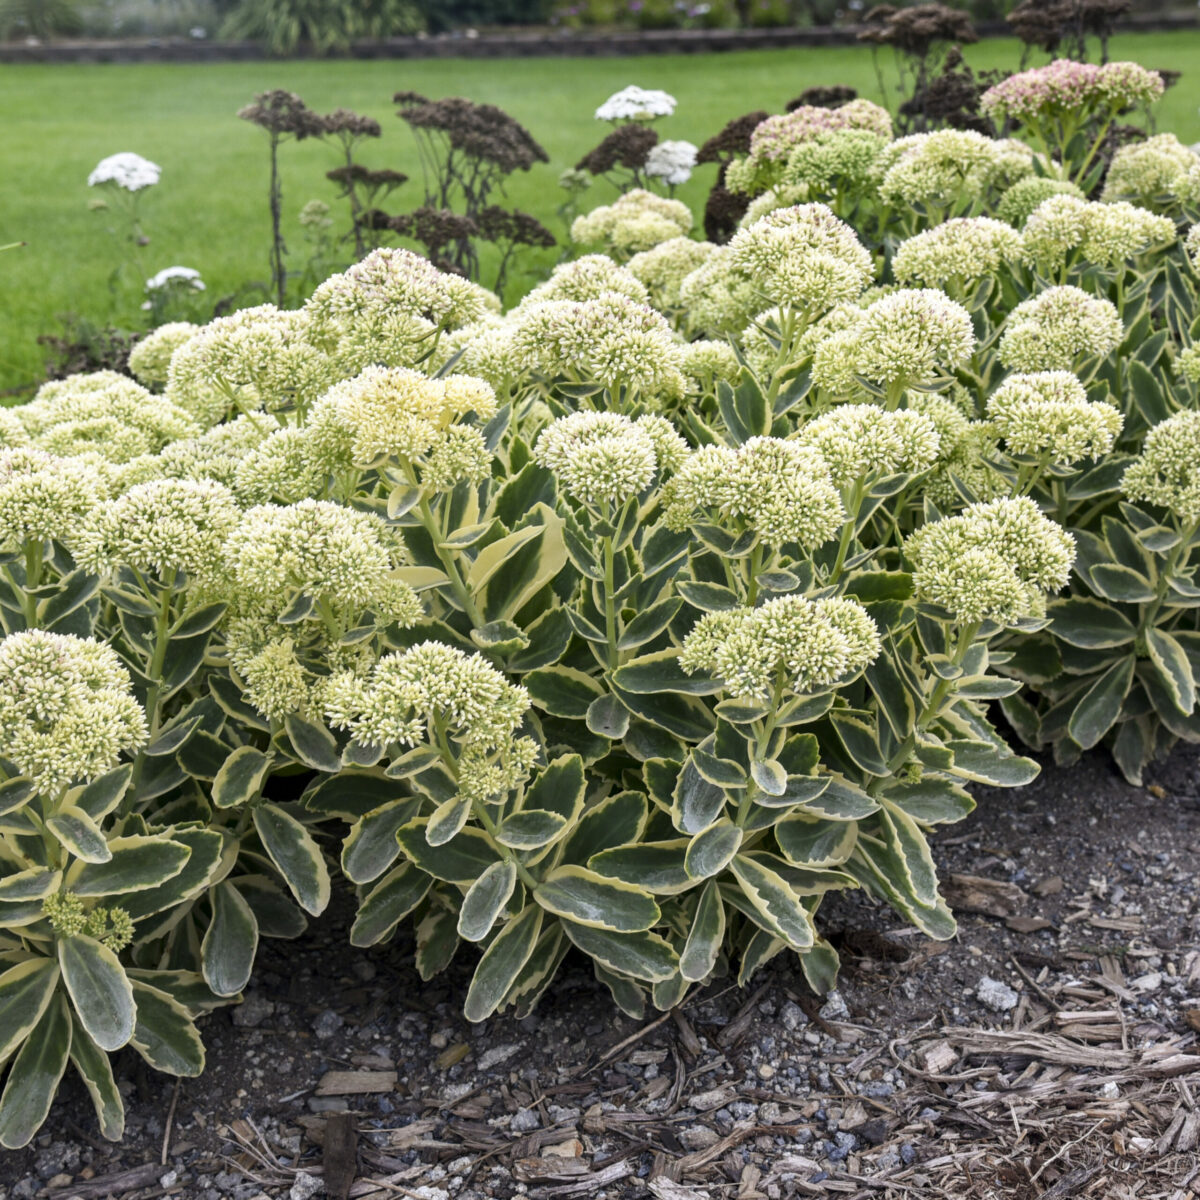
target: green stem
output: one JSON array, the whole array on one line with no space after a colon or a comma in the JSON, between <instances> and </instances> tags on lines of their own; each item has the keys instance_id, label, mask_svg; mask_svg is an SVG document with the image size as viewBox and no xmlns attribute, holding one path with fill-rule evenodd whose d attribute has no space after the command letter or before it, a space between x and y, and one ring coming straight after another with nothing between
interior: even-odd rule
<instances>
[{"instance_id":1,"label":"green stem","mask_svg":"<svg viewBox=\"0 0 1200 1200\"><path fill-rule=\"evenodd\" d=\"M607 649L607 663L609 672L614 671L619 663L617 619L615 593L615 562L614 539L610 536L603 538L604 578L603 582Z\"/></svg>"},{"instance_id":2,"label":"green stem","mask_svg":"<svg viewBox=\"0 0 1200 1200\"><path fill-rule=\"evenodd\" d=\"M37 625L37 599L30 593L40 585L43 566L44 544L40 541L29 541L25 547L25 586L18 589L21 599L23 612L27 628L32 629Z\"/></svg>"},{"instance_id":3,"label":"green stem","mask_svg":"<svg viewBox=\"0 0 1200 1200\"><path fill-rule=\"evenodd\" d=\"M1200 529L1200 521L1194 522L1182 529L1180 541L1173 549L1159 575L1155 598L1144 611L1139 622L1139 637L1144 636L1145 632L1153 626L1164 604L1170 579L1182 557L1185 561L1190 554L1193 540Z\"/></svg>"},{"instance_id":4,"label":"green stem","mask_svg":"<svg viewBox=\"0 0 1200 1200\"><path fill-rule=\"evenodd\" d=\"M764 547L760 540L755 546L752 552L749 564L749 578L747 586L747 598L746 602L748 607L753 607L756 603L758 595L758 576L761 570Z\"/></svg>"},{"instance_id":5,"label":"green stem","mask_svg":"<svg viewBox=\"0 0 1200 1200\"><path fill-rule=\"evenodd\" d=\"M436 553L449 579L451 589L463 610L476 628L486 623L476 604L472 598L453 557L442 545L443 533L430 507L427 497L422 496L415 510L423 526L430 535Z\"/></svg>"}]
</instances>

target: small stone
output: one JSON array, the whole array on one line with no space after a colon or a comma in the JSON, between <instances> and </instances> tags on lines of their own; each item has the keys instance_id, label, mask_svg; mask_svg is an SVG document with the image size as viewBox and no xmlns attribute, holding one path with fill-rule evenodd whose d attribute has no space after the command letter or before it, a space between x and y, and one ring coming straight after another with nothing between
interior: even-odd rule
<instances>
[{"instance_id":1,"label":"small stone","mask_svg":"<svg viewBox=\"0 0 1200 1200\"><path fill-rule=\"evenodd\" d=\"M1019 994L1006 984L985 975L980 981L976 989L975 995L980 1002L997 1013L1009 1011L1015 1008L1019 1002Z\"/></svg>"},{"instance_id":2,"label":"small stone","mask_svg":"<svg viewBox=\"0 0 1200 1200\"><path fill-rule=\"evenodd\" d=\"M900 1147L900 1157L903 1164L907 1166L912 1164L915 1160L916 1156L915 1148L910 1144L906 1143Z\"/></svg>"},{"instance_id":3,"label":"small stone","mask_svg":"<svg viewBox=\"0 0 1200 1200\"><path fill-rule=\"evenodd\" d=\"M855 1131L868 1145L880 1145L886 1140L889 1132L887 1121L882 1118L874 1118L867 1121Z\"/></svg>"},{"instance_id":4,"label":"small stone","mask_svg":"<svg viewBox=\"0 0 1200 1200\"><path fill-rule=\"evenodd\" d=\"M783 1006L781 1013L782 1024L788 1031L793 1032L802 1026L808 1024L808 1019L802 1008L793 1001L787 1000Z\"/></svg>"},{"instance_id":5,"label":"small stone","mask_svg":"<svg viewBox=\"0 0 1200 1200\"><path fill-rule=\"evenodd\" d=\"M709 1148L719 1140L719 1136L715 1130L703 1125L694 1125L680 1131L679 1138L685 1148L691 1151L696 1151Z\"/></svg>"},{"instance_id":6,"label":"small stone","mask_svg":"<svg viewBox=\"0 0 1200 1200\"><path fill-rule=\"evenodd\" d=\"M178 1181L178 1172L175 1170L169 1170L159 1177L159 1184L163 1189L168 1189L174 1186Z\"/></svg>"},{"instance_id":7,"label":"small stone","mask_svg":"<svg viewBox=\"0 0 1200 1200\"><path fill-rule=\"evenodd\" d=\"M374 980L377 972L374 964L367 960L362 958L356 958L352 965L352 971L355 976L360 982L367 983Z\"/></svg>"},{"instance_id":8,"label":"small stone","mask_svg":"<svg viewBox=\"0 0 1200 1200\"><path fill-rule=\"evenodd\" d=\"M844 999L838 990L830 991L825 1004L819 1009L819 1016L826 1021L833 1021L846 1020L851 1016Z\"/></svg>"},{"instance_id":9,"label":"small stone","mask_svg":"<svg viewBox=\"0 0 1200 1200\"><path fill-rule=\"evenodd\" d=\"M275 1004L267 999L260 993L256 991L250 991L246 996L243 1002L232 1010L231 1018L234 1026L241 1028L255 1028L259 1026L275 1012Z\"/></svg>"},{"instance_id":10,"label":"small stone","mask_svg":"<svg viewBox=\"0 0 1200 1200\"><path fill-rule=\"evenodd\" d=\"M290 1200L307 1200L325 1190L322 1180L305 1172L299 1172L295 1177L288 1195Z\"/></svg>"},{"instance_id":11,"label":"small stone","mask_svg":"<svg viewBox=\"0 0 1200 1200\"><path fill-rule=\"evenodd\" d=\"M332 1038L342 1027L344 1022L341 1016L332 1010L326 1009L316 1019L313 1026L315 1036L320 1040L326 1040Z\"/></svg>"},{"instance_id":12,"label":"small stone","mask_svg":"<svg viewBox=\"0 0 1200 1200\"><path fill-rule=\"evenodd\" d=\"M1120 1095L1120 1089L1118 1084L1113 1081L1109 1081L1104 1084L1100 1090L1101 1095L1107 1099L1117 1099Z\"/></svg>"},{"instance_id":13,"label":"small stone","mask_svg":"<svg viewBox=\"0 0 1200 1200\"><path fill-rule=\"evenodd\" d=\"M518 1042L494 1047L484 1052L478 1059L477 1070L486 1071L507 1060L520 1051L522 1047Z\"/></svg>"},{"instance_id":14,"label":"small stone","mask_svg":"<svg viewBox=\"0 0 1200 1200\"><path fill-rule=\"evenodd\" d=\"M540 1127L540 1118L534 1110L525 1108L519 1108L512 1118L510 1124L510 1129L517 1133L528 1133Z\"/></svg>"}]
</instances>

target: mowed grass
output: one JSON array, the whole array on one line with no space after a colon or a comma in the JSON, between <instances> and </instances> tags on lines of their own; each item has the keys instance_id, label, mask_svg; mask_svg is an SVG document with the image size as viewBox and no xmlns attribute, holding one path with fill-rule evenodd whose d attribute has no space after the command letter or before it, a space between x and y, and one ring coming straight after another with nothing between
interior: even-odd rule
<instances>
[{"instance_id":1,"label":"mowed grass","mask_svg":"<svg viewBox=\"0 0 1200 1200\"><path fill-rule=\"evenodd\" d=\"M129 325L139 298L131 288L115 299L107 281L120 256L101 214L88 212L87 174L99 159L116 151L134 150L163 166L161 185L144 194L143 223L152 241L143 253L146 274L176 263L201 270L213 299L267 275L266 136L235 116L255 92L277 87L292 89L320 112L342 105L378 118L385 132L362 156L367 165L403 169L415 178L391 197L392 212L421 203L420 169L411 135L389 102L394 91L412 89L434 98L453 94L500 105L525 124L548 151L551 162L512 179L507 201L538 216L560 236L558 177L608 130L591 116L601 100L626 83L667 89L679 99L676 114L659 124L660 136L701 142L733 117L757 108L777 111L807 86L846 83L871 99L881 98L870 51L859 46L690 56L586 59L270 62L204 65L6 66L0 69L0 244L23 240L28 246L0 255L0 389L26 386L40 378L44 354L36 335L57 330L57 315L70 312ZM1196 66L1200 63L1200 34L1127 35L1113 40L1112 55L1185 73L1156 109L1157 124L1189 142L1200 138ZM335 189L323 176L337 162L333 146L309 142L283 147L285 226L296 267L303 265L304 241L295 217L305 202L316 197L335 203ZM977 68L1016 66L1020 47L1013 41L990 40L970 48L969 59ZM702 167L680 194L699 213L716 168ZM516 290L553 265L555 252L526 256ZM585 198L585 208L612 199L613 190L601 181ZM896 76L890 53L879 58L890 82Z\"/></svg>"}]
</instances>

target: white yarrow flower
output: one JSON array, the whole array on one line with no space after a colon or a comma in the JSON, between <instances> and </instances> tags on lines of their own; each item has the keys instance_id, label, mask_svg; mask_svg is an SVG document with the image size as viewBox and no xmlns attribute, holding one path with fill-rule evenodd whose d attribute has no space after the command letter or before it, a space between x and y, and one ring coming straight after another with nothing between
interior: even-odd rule
<instances>
[{"instance_id":1,"label":"white yarrow flower","mask_svg":"<svg viewBox=\"0 0 1200 1200\"><path fill-rule=\"evenodd\" d=\"M156 164L133 152L121 152L102 159L88 176L88 185L92 187L106 183L113 183L131 193L158 184L162 169Z\"/></svg>"},{"instance_id":2,"label":"white yarrow flower","mask_svg":"<svg viewBox=\"0 0 1200 1200\"><path fill-rule=\"evenodd\" d=\"M637 121L651 121L663 116L669 116L675 111L676 99L665 91L641 88L635 85L630 85L609 97L595 112L596 119L606 121L632 120Z\"/></svg>"},{"instance_id":3,"label":"white yarrow flower","mask_svg":"<svg viewBox=\"0 0 1200 1200\"><path fill-rule=\"evenodd\" d=\"M687 182L696 163L698 150L694 144L681 140L670 140L657 143L648 153L644 169L647 176L663 179L668 185L680 185Z\"/></svg>"},{"instance_id":4,"label":"white yarrow flower","mask_svg":"<svg viewBox=\"0 0 1200 1200\"><path fill-rule=\"evenodd\" d=\"M146 291L154 291L167 287L177 282L185 284L197 291L207 290L198 270L182 266L172 266L161 270L146 280Z\"/></svg>"}]
</instances>

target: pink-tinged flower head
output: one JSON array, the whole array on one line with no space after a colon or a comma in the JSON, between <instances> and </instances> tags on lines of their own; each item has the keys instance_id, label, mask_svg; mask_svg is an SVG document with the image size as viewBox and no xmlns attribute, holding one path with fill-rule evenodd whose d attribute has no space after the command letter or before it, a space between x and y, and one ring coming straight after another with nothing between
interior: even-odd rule
<instances>
[{"instance_id":1,"label":"pink-tinged flower head","mask_svg":"<svg viewBox=\"0 0 1200 1200\"><path fill-rule=\"evenodd\" d=\"M987 114L995 119L1032 120L1039 116L1055 116L1092 107L1104 107L1117 110L1154 101L1162 95L1164 85L1160 74L1132 62L1116 62L1101 66L1060 58L1045 66L1018 73L989 89L982 98L981 105Z\"/></svg>"}]
</instances>

